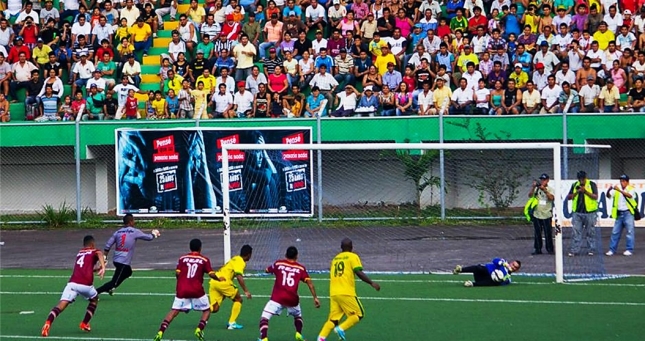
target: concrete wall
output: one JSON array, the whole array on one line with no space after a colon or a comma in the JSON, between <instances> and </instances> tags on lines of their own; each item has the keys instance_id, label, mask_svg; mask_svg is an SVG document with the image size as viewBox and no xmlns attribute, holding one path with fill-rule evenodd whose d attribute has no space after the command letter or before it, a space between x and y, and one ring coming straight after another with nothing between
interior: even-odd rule
<instances>
[{"instance_id":1,"label":"concrete wall","mask_svg":"<svg viewBox=\"0 0 645 341\"><path fill-rule=\"evenodd\" d=\"M75 184L75 169L73 149L69 147L3 148L0 152L0 214L34 212L47 203L57 207L64 201L74 207L76 203ZM404 168L396 158L386 157L379 151L325 151L323 155L323 196L325 205L359 207L411 203L415 201L415 189L411 181L405 179ZM484 177L492 178L496 173L509 176L519 169L523 172L518 176L523 183L518 198L512 206L523 206L530 181L543 173L553 174L551 152L534 150L503 155L493 151L452 151L446 154L446 207L480 208L479 193L474 187ZM114 149L111 145L87 148L88 159L83 161L81 167L81 191L82 205L102 214L116 207L115 187ZM613 150L590 154L570 153L570 175L583 168L593 177L614 178L625 172L636 178L642 177L645 166L645 157L642 152L626 144L618 144ZM422 205L435 205L440 202L439 189L428 189L423 193ZM439 162L437 159L430 173L439 177Z\"/></svg>"}]
</instances>

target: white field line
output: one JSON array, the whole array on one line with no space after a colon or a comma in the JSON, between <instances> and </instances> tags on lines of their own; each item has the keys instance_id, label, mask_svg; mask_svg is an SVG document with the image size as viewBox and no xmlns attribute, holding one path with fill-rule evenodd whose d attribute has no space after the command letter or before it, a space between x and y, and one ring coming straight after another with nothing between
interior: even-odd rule
<instances>
[{"instance_id":1,"label":"white field line","mask_svg":"<svg viewBox=\"0 0 645 341\"><path fill-rule=\"evenodd\" d=\"M450 283L463 283L463 280L429 280L407 279L380 279L376 278L375 281L382 283L425 283L429 284ZM619 287L645 287L645 284L613 283L604 283L597 281L591 282L568 282L564 285L579 286ZM0 275L0 278L23 278L46 279L69 279L70 276L66 275ZM129 278L129 280L175 280L175 276L134 276ZM513 284L526 285L554 285L554 282L543 282L519 281L515 280ZM274 281L273 277L269 276L261 277L255 276L245 277L245 281ZM329 281L329 278L318 278L314 277L314 281Z\"/></svg>"},{"instance_id":2,"label":"white field line","mask_svg":"<svg viewBox=\"0 0 645 341\"><path fill-rule=\"evenodd\" d=\"M494 299L449 298L433 297L360 297L361 300L388 301L401 301L424 302L452 302L475 303L500 303L523 304L558 305L571 305L594 306L645 306L645 303L635 302L617 302L571 301L535 300ZM173 297L175 293L144 293L119 292L116 294L120 296L151 297ZM60 292L28 292L0 291L0 295L60 295ZM270 298L270 295L253 295L257 298ZM313 296L299 296L302 298L311 299ZM320 296L318 298L329 299L329 296Z\"/></svg>"},{"instance_id":3,"label":"white field line","mask_svg":"<svg viewBox=\"0 0 645 341\"><path fill-rule=\"evenodd\" d=\"M120 338L98 337L65 337L49 336L45 339L62 340L72 340L95 341L148 341L151 339L126 338ZM38 339L42 340L44 338L40 336L11 335L0 335L0 340L5 339L23 339L34 340ZM193 340L187 340L171 339L174 341L195 341Z\"/></svg>"}]
</instances>

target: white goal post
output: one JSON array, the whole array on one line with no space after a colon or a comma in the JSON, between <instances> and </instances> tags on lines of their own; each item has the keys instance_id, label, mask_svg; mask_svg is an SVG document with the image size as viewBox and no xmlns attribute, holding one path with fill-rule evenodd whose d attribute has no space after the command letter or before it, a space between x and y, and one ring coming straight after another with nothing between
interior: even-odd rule
<instances>
[{"instance_id":1,"label":"white goal post","mask_svg":"<svg viewBox=\"0 0 645 341\"><path fill-rule=\"evenodd\" d=\"M556 198L560 198L561 184L562 148L572 146L559 143L357 143L353 144L228 144L222 145L221 161L222 165L222 202L224 230L224 257L227 262L231 256L231 206L229 194L229 151L267 150L276 151L301 150L312 151L349 150L442 150L527 150L531 149L552 150L553 160L553 176L552 180ZM563 243L561 230L556 227L555 236L555 265L556 283L564 283L563 254ZM554 212L555 224L558 225L557 218L563 216L559 205L555 205ZM610 146L580 145L579 147L611 148Z\"/></svg>"}]
</instances>

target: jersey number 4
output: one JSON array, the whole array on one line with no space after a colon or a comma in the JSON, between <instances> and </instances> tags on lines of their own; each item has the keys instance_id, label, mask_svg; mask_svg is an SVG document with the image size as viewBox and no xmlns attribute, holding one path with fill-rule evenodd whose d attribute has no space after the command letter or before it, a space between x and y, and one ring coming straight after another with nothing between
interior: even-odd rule
<instances>
[{"instance_id":1,"label":"jersey number 4","mask_svg":"<svg viewBox=\"0 0 645 341\"><path fill-rule=\"evenodd\" d=\"M345 265L343 261L339 261L339 262L334 263L333 269L334 267L333 274L334 272L334 277L339 277L343 276L345 268Z\"/></svg>"},{"instance_id":2,"label":"jersey number 4","mask_svg":"<svg viewBox=\"0 0 645 341\"><path fill-rule=\"evenodd\" d=\"M84 256L82 256L77 259L76 264L81 268L83 267L84 263Z\"/></svg>"}]
</instances>

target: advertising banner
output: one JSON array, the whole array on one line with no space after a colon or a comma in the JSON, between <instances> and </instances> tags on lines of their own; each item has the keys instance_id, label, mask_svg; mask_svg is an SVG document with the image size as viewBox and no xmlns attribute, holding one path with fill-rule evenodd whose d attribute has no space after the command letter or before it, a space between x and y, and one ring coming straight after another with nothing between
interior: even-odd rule
<instances>
[{"instance_id":1,"label":"advertising banner","mask_svg":"<svg viewBox=\"0 0 645 341\"><path fill-rule=\"evenodd\" d=\"M614 219L610 218L613 206L613 201L614 189L610 193L612 198L607 198L607 190L616 186L620 186L618 179L604 180L591 180L597 184L598 190L598 201L599 205L598 214L598 226L614 226ZM561 183L559 204L560 204L565 219L560 219L561 226L571 226L572 210L572 201L566 199L572 187L576 180L563 180ZM645 212L645 180L639 179L631 179L630 183L634 188L637 194L637 206L641 213ZM635 222L636 226L645 227L645 219Z\"/></svg>"},{"instance_id":2,"label":"advertising banner","mask_svg":"<svg viewBox=\"0 0 645 341\"><path fill-rule=\"evenodd\" d=\"M252 128L230 129L213 128L193 129L117 129L116 135L117 214L122 215L129 213L144 216L199 216L210 217L222 215L222 158L221 147L226 144L311 144L311 127L291 127L286 128ZM309 216L313 215L312 160L310 150L288 150L284 151L252 150L238 151L229 149L229 186L231 214L241 216Z\"/></svg>"}]
</instances>

